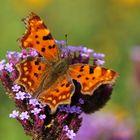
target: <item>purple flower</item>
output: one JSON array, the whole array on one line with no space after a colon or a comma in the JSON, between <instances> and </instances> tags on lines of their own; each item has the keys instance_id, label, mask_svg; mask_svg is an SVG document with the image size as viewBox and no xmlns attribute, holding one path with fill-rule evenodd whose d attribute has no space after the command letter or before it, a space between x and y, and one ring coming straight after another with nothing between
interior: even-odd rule
<instances>
[{"instance_id":1,"label":"purple flower","mask_svg":"<svg viewBox=\"0 0 140 140\"><path fill-rule=\"evenodd\" d=\"M43 120L47 117L46 116L45 114L41 114L40 116L39 114L39 118L42 120Z\"/></svg>"},{"instance_id":2,"label":"purple flower","mask_svg":"<svg viewBox=\"0 0 140 140\"><path fill-rule=\"evenodd\" d=\"M28 93L26 93L25 96L27 99L31 99L33 97Z\"/></svg>"},{"instance_id":3,"label":"purple flower","mask_svg":"<svg viewBox=\"0 0 140 140\"><path fill-rule=\"evenodd\" d=\"M13 72L14 68L13 70L13 65L9 63L8 62L5 66L5 68L9 73Z\"/></svg>"},{"instance_id":4,"label":"purple flower","mask_svg":"<svg viewBox=\"0 0 140 140\"><path fill-rule=\"evenodd\" d=\"M106 62L103 60L99 60L99 59L95 61L95 64L98 66L100 66L104 64Z\"/></svg>"},{"instance_id":5,"label":"purple flower","mask_svg":"<svg viewBox=\"0 0 140 140\"><path fill-rule=\"evenodd\" d=\"M14 97L18 100L24 100L25 98L26 93L24 92L18 91L20 92L16 93L16 97Z\"/></svg>"},{"instance_id":6,"label":"purple flower","mask_svg":"<svg viewBox=\"0 0 140 140\"><path fill-rule=\"evenodd\" d=\"M39 103L37 99L32 98L29 100L29 104L34 106L39 105Z\"/></svg>"},{"instance_id":7,"label":"purple flower","mask_svg":"<svg viewBox=\"0 0 140 140\"><path fill-rule=\"evenodd\" d=\"M101 53L95 53L93 54L94 58L95 59L104 59L105 55Z\"/></svg>"},{"instance_id":8,"label":"purple flower","mask_svg":"<svg viewBox=\"0 0 140 140\"><path fill-rule=\"evenodd\" d=\"M19 117L20 117L21 120L28 120L29 118L28 112L26 111L24 112L22 112Z\"/></svg>"},{"instance_id":9,"label":"purple flower","mask_svg":"<svg viewBox=\"0 0 140 140\"><path fill-rule=\"evenodd\" d=\"M84 104L84 100L81 98L80 97L79 102L80 104Z\"/></svg>"},{"instance_id":10,"label":"purple flower","mask_svg":"<svg viewBox=\"0 0 140 140\"><path fill-rule=\"evenodd\" d=\"M11 118L15 118L19 116L19 111L14 110L14 112L13 110L11 114L9 114L10 119Z\"/></svg>"},{"instance_id":11,"label":"purple flower","mask_svg":"<svg viewBox=\"0 0 140 140\"><path fill-rule=\"evenodd\" d=\"M12 90L15 92L18 92L21 87L19 85L15 84L16 85L12 86Z\"/></svg>"},{"instance_id":12,"label":"purple flower","mask_svg":"<svg viewBox=\"0 0 140 140\"><path fill-rule=\"evenodd\" d=\"M92 49L84 47L83 50L83 52L88 53L93 53L95 51Z\"/></svg>"},{"instance_id":13,"label":"purple flower","mask_svg":"<svg viewBox=\"0 0 140 140\"><path fill-rule=\"evenodd\" d=\"M36 50L32 49L30 49L30 55L36 57L34 56L38 56L38 52Z\"/></svg>"},{"instance_id":14,"label":"purple flower","mask_svg":"<svg viewBox=\"0 0 140 140\"><path fill-rule=\"evenodd\" d=\"M35 115L39 114L41 110L40 108L33 108L35 109L31 110L31 114L32 113Z\"/></svg>"},{"instance_id":15,"label":"purple flower","mask_svg":"<svg viewBox=\"0 0 140 140\"><path fill-rule=\"evenodd\" d=\"M55 40L57 44L59 44L61 46L65 45L67 43L65 41L61 40L62 41Z\"/></svg>"},{"instance_id":16,"label":"purple flower","mask_svg":"<svg viewBox=\"0 0 140 140\"><path fill-rule=\"evenodd\" d=\"M1 60L0 63L0 71L4 69L4 66L5 60Z\"/></svg>"}]
</instances>

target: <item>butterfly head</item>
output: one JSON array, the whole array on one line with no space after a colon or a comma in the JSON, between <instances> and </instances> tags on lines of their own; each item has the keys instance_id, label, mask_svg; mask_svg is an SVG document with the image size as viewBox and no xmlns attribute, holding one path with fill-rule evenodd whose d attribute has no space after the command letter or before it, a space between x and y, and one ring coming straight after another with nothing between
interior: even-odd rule
<instances>
[{"instance_id":1,"label":"butterfly head","mask_svg":"<svg viewBox=\"0 0 140 140\"><path fill-rule=\"evenodd\" d=\"M54 65L54 69L53 73L57 75L61 75L66 74L67 71L69 66L69 60L67 57L66 59L62 59L57 63Z\"/></svg>"}]
</instances>

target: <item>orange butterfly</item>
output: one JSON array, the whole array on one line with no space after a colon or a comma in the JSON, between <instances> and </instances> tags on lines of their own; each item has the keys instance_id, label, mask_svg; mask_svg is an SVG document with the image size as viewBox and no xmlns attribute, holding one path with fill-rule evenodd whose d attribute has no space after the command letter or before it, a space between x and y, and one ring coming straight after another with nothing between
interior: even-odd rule
<instances>
[{"instance_id":1,"label":"orange butterfly","mask_svg":"<svg viewBox=\"0 0 140 140\"><path fill-rule=\"evenodd\" d=\"M73 79L78 81L81 85L81 93L85 95L92 95L95 90L102 84L112 84L115 80L117 76L116 72L112 70L104 68L98 66L94 67L88 64L84 64L80 63L72 64L71 65L68 63L68 59L61 58L60 54L60 50L50 32L43 22L40 17L33 13L32 13L24 20L28 29L25 34L20 40L22 48L33 48L37 50L43 57L29 57L16 65L19 72L19 76L15 83L20 84L25 87L26 91L28 91L31 95L39 100L43 104L47 104L50 108L52 113L54 113L60 104L70 104L71 98L75 91L75 86L73 82Z\"/></svg>"}]
</instances>

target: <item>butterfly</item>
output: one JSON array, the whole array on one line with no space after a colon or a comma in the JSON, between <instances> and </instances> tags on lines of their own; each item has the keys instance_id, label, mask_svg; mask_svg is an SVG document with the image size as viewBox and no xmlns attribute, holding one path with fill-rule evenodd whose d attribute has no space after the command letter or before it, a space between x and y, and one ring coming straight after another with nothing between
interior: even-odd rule
<instances>
[{"instance_id":1,"label":"butterfly","mask_svg":"<svg viewBox=\"0 0 140 140\"><path fill-rule=\"evenodd\" d=\"M28 17L24 19L25 24L27 29L25 33L22 38L20 38L21 47L24 49L28 48L32 48L36 50L43 57L28 57L20 62L16 65L19 75L15 82L23 86L27 92L31 94L33 97L38 99L41 103L49 106L51 110L51 113L54 113L60 104L71 104L71 98L75 91L75 86L72 80L76 80L81 86L81 94L86 95L92 95L97 88L101 85L106 84L111 84L116 80L117 74L115 71L98 66L91 66L93 65L79 63L71 64L68 63L68 59L61 58L61 54L60 49L51 34L49 30L39 16L32 12Z\"/></svg>"}]
</instances>

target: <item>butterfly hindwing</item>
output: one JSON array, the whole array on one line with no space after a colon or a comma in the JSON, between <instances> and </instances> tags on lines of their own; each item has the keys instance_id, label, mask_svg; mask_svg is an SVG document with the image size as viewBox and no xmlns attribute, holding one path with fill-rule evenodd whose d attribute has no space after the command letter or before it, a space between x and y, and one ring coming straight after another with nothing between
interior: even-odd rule
<instances>
[{"instance_id":1,"label":"butterfly hindwing","mask_svg":"<svg viewBox=\"0 0 140 140\"><path fill-rule=\"evenodd\" d=\"M101 67L98 66L96 67L91 66L87 64L72 64L74 65L70 65L69 72L70 77L73 79L77 80L81 85L81 93L84 94L92 95L95 90L101 85L104 84L113 84L114 81L115 83L115 78L116 80L118 74L115 71Z\"/></svg>"},{"instance_id":2,"label":"butterfly hindwing","mask_svg":"<svg viewBox=\"0 0 140 140\"><path fill-rule=\"evenodd\" d=\"M59 60L60 56L59 51L59 49L56 43L49 30L45 25L41 19L40 18L40 17L33 13L31 13L28 17L24 19L24 21L26 25L27 29L23 37L20 40L22 49L23 48L33 48L35 49L43 56L49 61L51 62L55 62Z\"/></svg>"},{"instance_id":3,"label":"butterfly hindwing","mask_svg":"<svg viewBox=\"0 0 140 140\"><path fill-rule=\"evenodd\" d=\"M57 79L48 89L41 91L43 92L39 94L38 98L40 102L44 104L48 104L51 109L51 113L54 113L55 112L57 107L59 106L57 105L64 104L70 104L71 100L71 96L72 96L75 90L75 88L73 82L67 75L68 74L66 74L62 76L57 78Z\"/></svg>"},{"instance_id":4,"label":"butterfly hindwing","mask_svg":"<svg viewBox=\"0 0 140 140\"><path fill-rule=\"evenodd\" d=\"M21 62L16 65L17 69L19 72L19 76L17 80L15 82L18 84L20 84L25 87L26 91L28 91L32 96L39 87L45 76L47 78L49 75L50 68L49 64L45 63L39 58L38 58L29 57L25 59Z\"/></svg>"}]
</instances>

